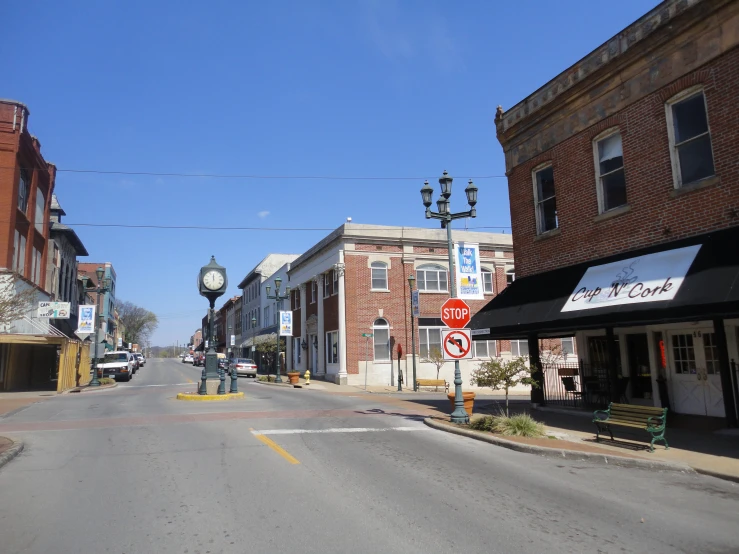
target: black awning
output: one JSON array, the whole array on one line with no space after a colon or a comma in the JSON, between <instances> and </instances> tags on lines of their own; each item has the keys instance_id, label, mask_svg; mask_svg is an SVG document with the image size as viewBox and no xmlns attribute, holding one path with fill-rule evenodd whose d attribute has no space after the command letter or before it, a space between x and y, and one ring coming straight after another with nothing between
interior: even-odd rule
<instances>
[{"instance_id":1,"label":"black awning","mask_svg":"<svg viewBox=\"0 0 739 554\"><path fill-rule=\"evenodd\" d=\"M194 352L200 352L204 351L205 344L203 340L198 346L193 349Z\"/></svg>"},{"instance_id":2,"label":"black awning","mask_svg":"<svg viewBox=\"0 0 739 554\"><path fill-rule=\"evenodd\" d=\"M489 333L475 335L479 339L523 338L534 332L543 336L557 336L578 330L616 326L627 326L739 316L739 227L727 229L559 269L518 279L506 288L473 317L469 327L477 330L490 329ZM567 303L570 308L587 270L615 262L660 253L667 253L696 245L701 245L673 299L657 301L645 301L569 311L562 311ZM648 267L649 257L639 267L638 263L633 267L643 270ZM647 293L643 288L626 291ZM584 293L580 292L576 297L580 302ZM669 289L672 283L668 281L665 288ZM636 282L627 286L639 286Z\"/></svg>"}]
</instances>

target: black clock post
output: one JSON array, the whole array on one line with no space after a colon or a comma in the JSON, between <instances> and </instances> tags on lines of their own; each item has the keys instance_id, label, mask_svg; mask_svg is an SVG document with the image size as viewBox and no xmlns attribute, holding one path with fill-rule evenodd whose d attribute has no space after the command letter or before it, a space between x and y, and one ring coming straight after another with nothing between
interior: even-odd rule
<instances>
[{"instance_id":1,"label":"black clock post","mask_svg":"<svg viewBox=\"0 0 739 554\"><path fill-rule=\"evenodd\" d=\"M227 286L226 268L218 264L213 255L209 264L201 267L198 278L198 292L209 300L208 349L205 355L205 362L201 377L201 383L198 391L201 396L207 394L207 379L219 380L221 383L218 388L218 394L225 394L225 378L219 370L217 353L215 343L216 338L214 329L215 311L215 301L226 292Z\"/></svg>"}]
</instances>

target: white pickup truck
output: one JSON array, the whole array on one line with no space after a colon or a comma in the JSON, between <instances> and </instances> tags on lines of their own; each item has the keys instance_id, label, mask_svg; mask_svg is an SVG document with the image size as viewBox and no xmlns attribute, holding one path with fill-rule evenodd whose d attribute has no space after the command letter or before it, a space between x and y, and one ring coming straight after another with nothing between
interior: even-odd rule
<instances>
[{"instance_id":1,"label":"white pickup truck","mask_svg":"<svg viewBox=\"0 0 739 554\"><path fill-rule=\"evenodd\" d=\"M98 364L98 373L100 377L112 377L118 380L119 378L125 381L129 381L133 374L134 363L133 358L133 354L125 351L115 351L106 353L101 363Z\"/></svg>"}]
</instances>

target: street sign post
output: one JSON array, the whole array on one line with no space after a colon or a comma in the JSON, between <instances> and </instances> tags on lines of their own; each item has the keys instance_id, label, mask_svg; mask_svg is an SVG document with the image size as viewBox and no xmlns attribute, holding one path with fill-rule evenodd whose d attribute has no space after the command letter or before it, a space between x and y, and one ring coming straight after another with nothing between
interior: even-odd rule
<instances>
[{"instance_id":1,"label":"street sign post","mask_svg":"<svg viewBox=\"0 0 739 554\"><path fill-rule=\"evenodd\" d=\"M448 327L454 329L460 329L465 327L469 322L471 318L471 312L469 307L464 300L457 298L448 298L442 306L441 311L441 318L443 323Z\"/></svg>"},{"instance_id":2,"label":"street sign post","mask_svg":"<svg viewBox=\"0 0 739 554\"><path fill-rule=\"evenodd\" d=\"M469 330L463 329L455 329L451 330L442 330L443 355L445 360L456 360L472 358L471 338Z\"/></svg>"}]
</instances>

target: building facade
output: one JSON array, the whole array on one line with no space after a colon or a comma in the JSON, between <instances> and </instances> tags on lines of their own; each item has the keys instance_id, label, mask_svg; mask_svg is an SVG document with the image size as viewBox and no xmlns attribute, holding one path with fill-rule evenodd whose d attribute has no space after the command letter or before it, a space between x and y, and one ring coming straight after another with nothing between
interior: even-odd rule
<instances>
[{"instance_id":1,"label":"building facade","mask_svg":"<svg viewBox=\"0 0 739 554\"><path fill-rule=\"evenodd\" d=\"M602 404L609 400L668 407L678 413L723 418L731 427L737 424L734 361L739 359L739 292L735 284L739 274L739 193L737 84L739 76L739 2L720 0L667 0L508 111L499 108L496 120L498 138L505 153L517 278L508 294L491 302L472 322L472 328L490 328L489 338L516 338L531 341L554 334L574 333L580 353L579 368L562 368L545 379L550 388L531 394L538 401L555 401L564 384L587 404Z\"/></svg>"},{"instance_id":2,"label":"building facade","mask_svg":"<svg viewBox=\"0 0 739 554\"><path fill-rule=\"evenodd\" d=\"M274 331L271 317L264 319L265 310L274 302L266 299L263 285L268 279L273 280L276 272L297 258L299 254L282 254L274 253L268 255L255 266L240 282L238 288L242 290L241 301L241 340L236 344L240 346L240 355L257 359L254 344L255 338L261 335L268 334ZM282 275L284 283L283 288L288 284L287 276L284 271Z\"/></svg>"},{"instance_id":3,"label":"building facade","mask_svg":"<svg viewBox=\"0 0 739 554\"><path fill-rule=\"evenodd\" d=\"M290 302L293 313L293 336L287 345L287 360L290 368L343 384L387 385L396 382L398 371L398 351L402 351L400 366L407 386L411 386L412 354L409 275L414 275L419 293L420 316L414 319L417 367L417 378L436 378L436 366L426 361L433 350L441 348L441 306L449 296L449 272L446 230L397 227L346 223L319 242L293 262L288 274L292 289ZM473 313L507 286L508 276L513 277L514 263L511 235L453 230L454 241L479 244L485 294L485 300L468 301ZM481 361L497 356L510 357L517 343L481 340L473 342L474 359L462 361L461 368L466 388L470 373ZM438 376L452 383L454 362L445 362Z\"/></svg>"},{"instance_id":4,"label":"building facade","mask_svg":"<svg viewBox=\"0 0 739 554\"><path fill-rule=\"evenodd\" d=\"M79 298L78 267L78 257L87 256L88 253L75 231L62 223L62 217L66 214L60 205L55 194L52 193L50 211L50 253L47 274L47 283L52 299L56 301L70 303L70 312L69 319L62 319L56 320L52 323L67 336L72 336L77 329Z\"/></svg>"}]
</instances>

